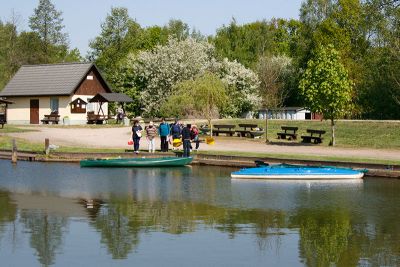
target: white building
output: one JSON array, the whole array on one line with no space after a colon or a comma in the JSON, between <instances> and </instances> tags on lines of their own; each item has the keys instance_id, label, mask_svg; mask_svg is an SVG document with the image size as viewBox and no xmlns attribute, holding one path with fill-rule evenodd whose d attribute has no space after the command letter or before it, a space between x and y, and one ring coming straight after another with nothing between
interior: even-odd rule
<instances>
[{"instance_id":1,"label":"white building","mask_svg":"<svg viewBox=\"0 0 400 267\"><path fill-rule=\"evenodd\" d=\"M313 113L309 110L305 108L299 107L282 107L284 108L280 108L268 109L268 119L272 119L293 120L317 120L321 119L321 115L314 113ZM261 109L263 110L259 110L259 119L266 119L267 110L265 109Z\"/></svg>"}]
</instances>

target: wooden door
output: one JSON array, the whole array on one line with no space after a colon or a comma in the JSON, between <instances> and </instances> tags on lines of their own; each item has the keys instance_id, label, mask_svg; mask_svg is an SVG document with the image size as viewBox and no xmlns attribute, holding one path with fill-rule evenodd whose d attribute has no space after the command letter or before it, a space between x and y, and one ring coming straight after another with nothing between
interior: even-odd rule
<instances>
[{"instance_id":1,"label":"wooden door","mask_svg":"<svg viewBox=\"0 0 400 267\"><path fill-rule=\"evenodd\" d=\"M30 124L39 124L39 100L37 99L31 99L30 102Z\"/></svg>"}]
</instances>

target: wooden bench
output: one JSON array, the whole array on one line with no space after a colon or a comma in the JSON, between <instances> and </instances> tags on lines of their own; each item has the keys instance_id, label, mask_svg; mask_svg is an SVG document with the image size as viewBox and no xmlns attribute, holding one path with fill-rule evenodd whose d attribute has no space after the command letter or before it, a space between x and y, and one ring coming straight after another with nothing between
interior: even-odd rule
<instances>
[{"instance_id":1,"label":"wooden bench","mask_svg":"<svg viewBox=\"0 0 400 267\"><path fill-rule=\"evenodd\" d=\"M232 135L236 132L234 131L235 125L213 125L213 135L217 136L221 133L223 133L227 135L234 136Z\"/></svg>"},{"instance_id":2,"label":"wooden bench","mask_svg":"<svg viewBox=\"0 0 400 267\"><path fill-rule=\"evenodd\" d=\"M257 124L238 124L238 126L244 128L242 129L234 131L238 134L238 136L244 137L249 136L253 138L261 136L265 133L264 132L263 130L257 130L258 126Z\"/></svg>"},{"instance_id":3,"label":"wooden bench","mask_svg":"<svg viewBox=\"0 0 400 267\"><path fill-rule=\"evenodd\" d=\"M237 136L245 137L250 134L250 132L255 130L258 126L257 124L238 124L238 126L244 128L234 131L239 135Z\"/></svg>"},{"instance_id":4,"label":"wooden bench","mask_svg":"<svg viewBox=\"0 0 400 267\"><path fill-rule=\"evenodd\" d=\"M93 115L88 115L87 118L87 123L90 124L103 124L104 121L107 121L108 117L106 116L104 116L95 114Z\"/></svg>"},{"instance_id":5,"label":"wooden bench","mask_svg":"<svg viewBox=\"0 0 400 267\"><path fill-rule=\"evenodd\" d=\"M90 124L103 124L103 122L108 120L108 116L106 115L93 114L95 113L93 112L88 112L87 115L87 123Z\"/></svg>"},{"instance_id":6,"label":"wooden bench","mask_svg":"<svg viewBox=\"0 0 400 267\"><path fill-rule=\"evenodd\" d=\"M322 139L322 135L326 133L326 131L322 130L307 129L307 133L311 134L307 136L301 136L303 144L304 143L310 143L312 142L316 144L322 143L323 137Z\"/></svg>"},{"instance_id":7,"label":"wooden bench","mask_svg":"<svg viewBox=\"0 0 400 267\"><path fill-rule=\"evenodd\" d=\"M250 131L249 133L251 138L254 138L262 136L265 132L262 130L257 130L253 131Z\"/></svg>"},{"instance_id":8,"label":"wooden bench","mask_svg":"<svg viewBox=\"0 0 400 267\"><path fill-rule=\"evenodd\" d=\"M6 123L5 114L0 114L0 123L2 127L0 128L3 128L5 123Z\"/></svg>"},{"instance_id":9,"label":"wooden bench","mask_svg":"<svg viewBox=\"0 0 400 267\"><path fill-rule=\"evenodd\" d=\"M59 116L58 112L52 112L52 113L48 115L44 115L44 118L40 121L44 124L48 124L50 123L54 124L58 124L59 123L60 115Z\"/></svg>"},{"instance_id":10,"label":"wooden bench","mask_svg":"<svg viewBox=\"0 0 400 267\"><path fill-rule=\"evenodd\" d=\"M286 139L288 137L289 140L296 140L297 138L297 133L298 127L286 126L281 126L282 131L285 131L283 132L279 132L277 133L278 137L278 139Z\"/></svg>"}]
</instances>

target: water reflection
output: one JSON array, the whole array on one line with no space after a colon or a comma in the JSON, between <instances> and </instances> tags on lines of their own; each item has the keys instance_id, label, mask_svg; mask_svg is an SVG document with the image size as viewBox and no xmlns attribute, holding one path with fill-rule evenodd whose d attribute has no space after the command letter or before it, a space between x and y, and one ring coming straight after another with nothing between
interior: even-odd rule
<instances>
[{"instance_id":1,"label":"water reflection","mask_svg":"<svg viewBox=\"0 0 400 267\"><path fill-rule=\"evenodd\" d=\"M0 250L0 258L12 263L20 255L27 255L24 239L35 252L31 255L42 265L68 265L70 258L77 258L82 264L91 265L90 259L76 252L79 248L90 254L96 255L105 248L109 257L103 257L99 265L113 265L112 260L160 265L174 265L178 263L147 256L147 251L156 256L167 249L184 252L181 244L188 248L203 244L201 250L219 251L213 257L227 264L237 264L245 256L247 265L258 265L262 262L273 265L342 266L374 265L397 266L400 260L400 227L398 223L400 208L399 181L368 180L364 182L331 183L266 181L230 181L229 176L230 169L203 167L156 169L80 169L77 165L21 163L16 169L5 168L8 163L0 162L0 166L6 175L0 180L0 245L7 250ZM191 259L195 258L200 265L212 265L214 261L200 255L189 254ZM216 244L223 244L231 249L224 252ZM153 242L166 243L169 247L157 247ZM87 239L91 246L79 244ZM247 239L251 240L255 247L248 246ZM25 168L31 169L28 176ZM8 249L13 257L6 253ZM200 241L205 236L204 244Z\"/></svg>"}]
</instances>

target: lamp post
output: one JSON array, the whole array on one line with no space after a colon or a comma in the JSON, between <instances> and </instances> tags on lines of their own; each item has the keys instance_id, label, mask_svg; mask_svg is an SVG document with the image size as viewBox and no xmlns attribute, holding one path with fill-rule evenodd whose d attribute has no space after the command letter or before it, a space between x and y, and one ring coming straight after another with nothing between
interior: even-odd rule
<instances>
[{"instance_id":1,"label":"lamp post","mask_svg":"<svg viewBox=\"0 0 400 267\"><path fill-rule=\"evenodd\" d=\"M268 108L266 108L265 119L265 139L266 139L265 143L267 144L269 143L268 136Z\"/></svg>"}]
</instances>

